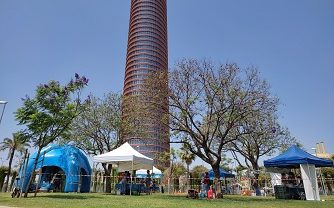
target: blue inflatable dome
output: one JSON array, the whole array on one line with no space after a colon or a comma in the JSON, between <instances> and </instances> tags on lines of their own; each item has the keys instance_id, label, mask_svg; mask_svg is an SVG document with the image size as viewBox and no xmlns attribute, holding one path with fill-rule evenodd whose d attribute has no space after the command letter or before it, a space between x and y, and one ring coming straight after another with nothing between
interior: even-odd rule
<instances>
[{"instance_id":1,"label":"blue inflatable dome","mask_svg":"<svg viewBox=\"0 0 334 208\"><path fill-rule=\"evenodd\" d=\"M58 191L67 192L89 192L90 190L91 177L90 176L92 172L91 167L87 158L85 154L79 149L71 145L67 145L61 146L53 144L43 148L41 152L39 157L38 162L36 169L42 168L42 174L40 182L38 186L41 190L43 189L47 190L54 189ZM33 170L33 166L37 153L36 151L29 159L27 167L23 168L20 174L20 181L24 183L22 187L22 191L25 191L30 177Z\"/></svg>"}]
</instances>

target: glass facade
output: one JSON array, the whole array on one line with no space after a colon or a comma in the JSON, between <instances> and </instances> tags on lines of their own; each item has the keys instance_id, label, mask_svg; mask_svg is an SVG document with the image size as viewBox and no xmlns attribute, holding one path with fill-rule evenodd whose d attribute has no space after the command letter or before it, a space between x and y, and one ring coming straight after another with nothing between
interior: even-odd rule
<instances>
[{"instance_id":1,"label":"glass facade","mask_svg":"<svg viewBox=\"0 0 334 208\"><path fill-rule=\"evenodd\" d=\"M123 93L124 96L136 95L140 95L139 91L144 80L150 72L161 70L167 71L168 69L167 17L167 6L166 0L131 0L131 6L129 28L127 51L124 86ZM146 132L147 138L139 138L137 137L125 138L129 143L133 147L140 152L148 157L155 158L156 154L161 152L168 151L170 147L169 140L169 130L161 124L159 112L161 112L158 108L155 112L156 117L156 121L151 122L145 126L147 126ZM167 103L164 109L168 109Z\"/></svg>"}]
</instances>

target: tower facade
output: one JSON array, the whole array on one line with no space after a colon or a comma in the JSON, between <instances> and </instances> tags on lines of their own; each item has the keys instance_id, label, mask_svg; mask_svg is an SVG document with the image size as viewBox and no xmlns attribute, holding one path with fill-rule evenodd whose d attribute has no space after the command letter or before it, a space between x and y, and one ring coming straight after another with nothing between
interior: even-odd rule
<instances>
[{"instance_id":1,"label":"tower facade","mask_svg":"<svg viewBox=\"0 0 334 208\"><path fill-rule=\"evenodd\" d=\"M168 72L168 57L167 34L167 5L166 0L131 0L131 6L129 28L126 61L124 86L123 93L125 99L135 95L142 96L140 92L143 86L144 81L152 72L161 71ZM158 114L162 111L158 109L153 110L155 117L149 122L145 123L145 136L128 135L124 138L129 144L141 153L154 159L158 153L169 151L169 129L161 123L161 118L163 116ZM166 101L166 106L161 106L165 109L169 109ZM123 106L123 112L126 111L127 105ZM141 121L140 117L135 119ZM144 101L146 99L142 97Z\"/></svg>"}]
</instances>

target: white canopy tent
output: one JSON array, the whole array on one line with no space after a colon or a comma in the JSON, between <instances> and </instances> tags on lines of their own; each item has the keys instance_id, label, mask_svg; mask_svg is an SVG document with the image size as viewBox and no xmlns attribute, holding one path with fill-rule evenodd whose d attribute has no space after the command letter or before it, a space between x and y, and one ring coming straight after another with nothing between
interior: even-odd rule
<instances>
[{"instance_id":1,"label":"white canopy tent","mask_svg":"<svg viewBox=\"0 0 334 208\"><path fill-rule=\"evenodd\" d=\"M150 158L140 153L133 148L127 143L127 142L122 145L116 149L110 152L92 157L94 162L105 163L116 165L118 166L118 170L120 171L133 170L131 171L136 170L142 169L151 170L153 169L153 159ZM130 194L131 196L132 188L132 178L131 176Z\"/></svg>"},{"instance_id":2,"label":"white canopy tent","mask_svg":"<svg viewBox=\"0 0 334 208\"><path fill-rule=\"evenodd\" d=\"M113 164L113 165L117 165L119 171L134 170L144 169L148 170L152 170L153 168L153 159L150 158L140 153L133 148L132 148L127 142L122 145L116 149L110 152L104 154L98 155L93 157L93 161L95 162Z\"/></svg>"}]
</instances>

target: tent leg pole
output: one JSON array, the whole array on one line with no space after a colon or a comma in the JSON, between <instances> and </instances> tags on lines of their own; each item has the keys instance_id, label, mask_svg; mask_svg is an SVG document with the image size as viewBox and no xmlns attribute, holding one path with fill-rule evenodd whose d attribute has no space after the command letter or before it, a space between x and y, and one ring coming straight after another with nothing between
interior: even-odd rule
<instances>
[{"instance_id":1,"label":"tent leg pole","mask_svg":"<svg viewBox=\"0 0 334 208\"><path fill-rule=\"evenodd\" d=\"M131 181L130 188L130 197L132 194L132 181L133 167L133 159L132 162L132 171L130 177L130 183Z\"/></svg>"},{"instance_id":2,"label":"tent leg pole","mask_svg":"<svg viewBox=\"0 0 334 208\"><path fill-rule=\"evenodd\" d=\"M266 169L264 169L264 173L265 177L264 176L265 179L265 183L264 194L265 198L267 196L266 193L267 186L266 175Z\"/></svg>"}]
</instances>

